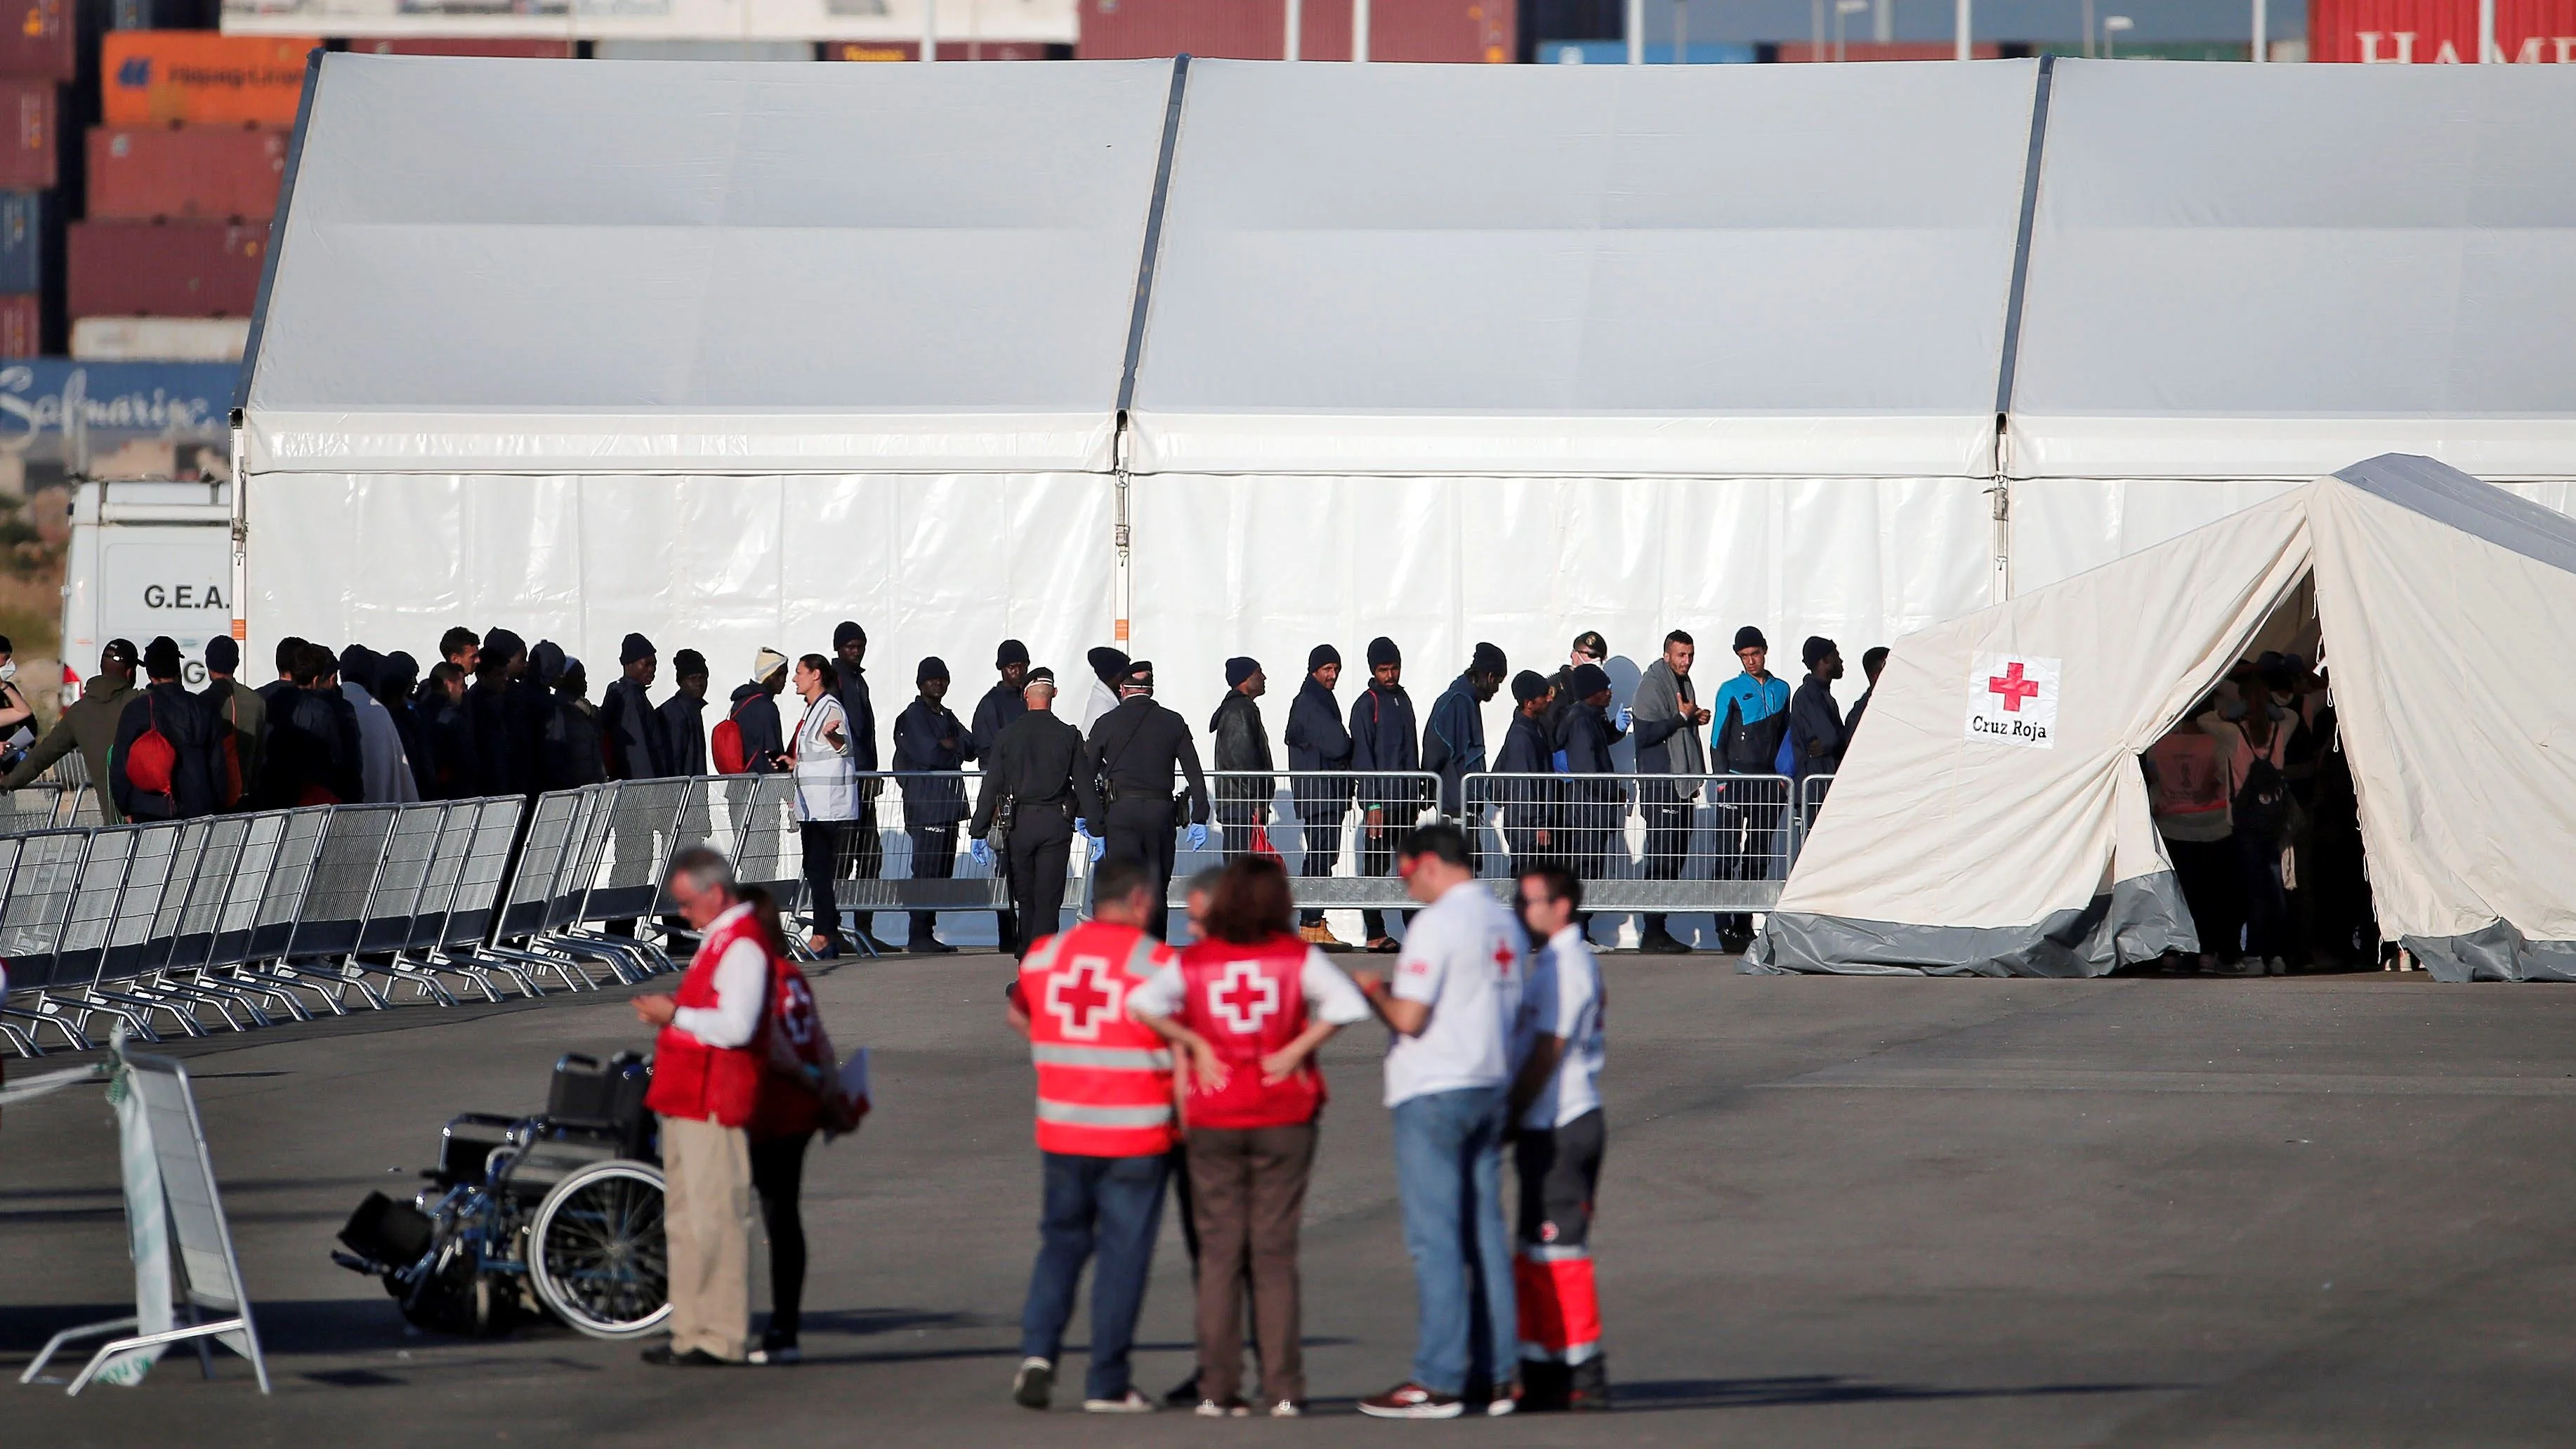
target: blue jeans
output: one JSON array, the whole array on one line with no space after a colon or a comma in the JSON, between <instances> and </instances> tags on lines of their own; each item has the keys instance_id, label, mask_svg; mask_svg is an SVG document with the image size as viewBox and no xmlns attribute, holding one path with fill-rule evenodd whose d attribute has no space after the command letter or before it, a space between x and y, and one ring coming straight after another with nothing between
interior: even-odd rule
<instances>
[{"instance_id":1,"label":"blue jeans","mask_svg":"<svg viewBox=\"0 0 2576 1449\"><path fill-rule=\"evenodd\" d=\"M1042 1239L1023 1313L1021 1354L1056 1362L1085 1262L1097 1253L1098 1263L1093 1286L1087 1399L1117 1399L1131 1387L1130 1353L1159 1229L1169 1157L1160 1155L1113 1158L1070 1155L1044 1152Z\"/></svg>"},{"instance_id":2,"label":"blue jeans","mask_svg":"<svg viewBox=\"0 0 2576 1449\"><path fill-rule=\"evenodd\" d=\"M1497 1386L1510 1382L1517 1360L1517 1318L1501 1182L1502 1146L1508 1115L1508 1088L1499 1086L1428 1094L1403 1101L1393 1109L1395 1151L1406 1244L1416 1275L1418 1310L1414 1382L1452 1396L1461 1393L1472 1373Z\"/></svg>"}]
</instances>

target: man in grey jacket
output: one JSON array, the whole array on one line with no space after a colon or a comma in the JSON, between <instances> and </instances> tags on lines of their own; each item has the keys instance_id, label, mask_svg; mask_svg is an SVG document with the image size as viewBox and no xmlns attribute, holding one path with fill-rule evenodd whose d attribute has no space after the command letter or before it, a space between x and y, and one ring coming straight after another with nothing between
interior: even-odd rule
<instances>
[{"instance_id":1,"label":"man in grey jacket","mask_svg":"<svg viewBox=\"0 0 2576 1449\"><path fill-rule=\"evenodd\" d=\"M1641 802L1647 825L1644 866L1648 880L1679 880L1682 876L1692 833L1692 817L1702 778L1709 772L1702 732L1712 719L1711 711L1698 705L1689 673L1695 658L1695 643L1687 632L1676 629L1665 637L1662 657L1645 671L1633 697L1632 711ZM1665 913L1646 913L1643 918L1640 952L1678 955L1692 948L1669 933Z\"/></svg>"}]
</instances>

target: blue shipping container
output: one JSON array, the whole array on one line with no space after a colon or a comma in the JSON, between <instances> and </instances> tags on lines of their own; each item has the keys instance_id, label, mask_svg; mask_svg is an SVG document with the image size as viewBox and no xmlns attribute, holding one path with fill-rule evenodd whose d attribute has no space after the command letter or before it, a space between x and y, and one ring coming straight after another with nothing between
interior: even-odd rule
<instances>
[{"instance_id":1,"label":"blue shipping container","mask_svg":"<svg viewBox=\"0 0 2576 1449\"><path fill-rule=\"evenodd\" d=\"M240 367L232 363L77 362L59 357L0 360L0 451L39 461L65 461L65 422L76 415L85 421L92 453L140 438L218 444L228 439L228 415Z\"/></svg>"},{"instance_id":2,"label":"blue shipping container","mask_svg":"<svg viewBox=\"0 0 2576 1449\"><path fill-rule=\"evenodd\" d=\"M41 293L46 290L48 253L51 249L53 198L49 192L0 192L0 293Z\"/></svg>"},{"instance_id":3,"label":"blue shipping container","mask_svg":"<svg viewBox=\"0 0 2576 1449\"><path fill-rule=\"evenodd\" d=\"M1538 63L1619 65L1627 62L1627 43L1623 40L1538 41L1534 51ZM1759 58L1753 45L1695 41L1688 44L1687 64L1752 64ZM1660 42L1649 41L1644 48L1644 63L1652 65L1673 64L1673 46L1669 40Z\"/></svg>"}]
</instances>

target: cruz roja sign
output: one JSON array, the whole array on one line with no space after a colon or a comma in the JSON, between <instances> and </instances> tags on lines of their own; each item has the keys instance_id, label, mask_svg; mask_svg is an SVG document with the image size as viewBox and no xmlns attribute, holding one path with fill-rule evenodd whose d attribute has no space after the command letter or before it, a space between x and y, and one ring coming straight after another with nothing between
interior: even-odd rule
<instances>
[{"instance_id":1,"label":"cruz roja sign","mask_svg":"<svg viewBox=\"0 0 2576 1449\"><path fill-rule=\"evenodd\" d=\"M1975 654L1967 682L1966 736L1971 739L2041 749L2053 748L2061 664L2058 658L1981 651Z\"/></svg>"}]
</instances>

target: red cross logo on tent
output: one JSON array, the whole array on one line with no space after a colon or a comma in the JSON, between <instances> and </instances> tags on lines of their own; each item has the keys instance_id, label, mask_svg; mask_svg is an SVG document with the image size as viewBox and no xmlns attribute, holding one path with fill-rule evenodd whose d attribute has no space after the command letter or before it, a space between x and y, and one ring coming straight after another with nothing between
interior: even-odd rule
<instances>
[{"instance_id":1,"label":"red cross logo on tent","mask_svg":"<svg viewBox=\"0 0 2576 1449\"><path fill-rule=\"evenodd\" d=\"M1211 1012L1226 1022L1237 1035L1257 1034L1263 1022L1281 1008L1278 982L1262 973L1257 962L1243 960L1229 963L1222 979L1209 985L1209 1003Z\"/></svg>"},{"instance_id":2,"label":"red cross logo on tent","mask_svg":"<svg viewBox=\"0 0 2576 1449\"><path fill-rule=\"evenodd\" d=\"M2004 675L1989 677L1988 691L2002 697L2003 708L2008 712L2018 713L2023 701L2037 697L2042 692L2039 683L2024 678L2024 665L2015 660L2009 664Z\"/></svg>"},{"instance_id":3,"label":"red cross logo on tent","mask_svg":"<svg viewBox=\"0 0 2576 1449\"><path fill-rule=\"evenodd\" d=\"M1091 1041L1099 1036L1102 1022L1117 1010L1123 993L1118 982L1108 972L1108 962L1098 958L1078 958L1071 972L1050 977L1046 990L1046 1009L1059 1020L1064 1037Z\"/></svg>"}]
</instances>

